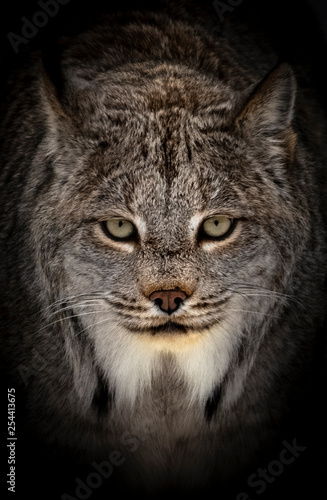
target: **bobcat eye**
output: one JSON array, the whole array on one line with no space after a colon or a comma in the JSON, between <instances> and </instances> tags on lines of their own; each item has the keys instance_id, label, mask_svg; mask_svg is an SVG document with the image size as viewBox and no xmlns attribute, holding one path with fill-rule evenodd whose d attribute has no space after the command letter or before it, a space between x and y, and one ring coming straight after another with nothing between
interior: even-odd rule
<instances>
[{"instance_id":1,"label":"bobcat eye","mask_svg":"<svg viewBox=\"0 0 327 500\"><path fill-rule=\"evenodd\" d=\"M112 218L108 220L100 223L104 232L109 238L116 240L128 240L132 239L136 236L137 232L135 226L129 221L125 219L121 218Z\"/></svg>"},{"instance_id":2,"label":"bobcat eye","mask_svg":"<svg viewBox=\"0 0 327 500\"><path fill-rule=\"evenodd\" d=\"M200 235L204 238L216 239L218 240L223 239L229 236L233 230L235 225L235 220L228 217L220 215L216 215L206 219L203 223L200 231Z\"/></svg>"}]
</instances>

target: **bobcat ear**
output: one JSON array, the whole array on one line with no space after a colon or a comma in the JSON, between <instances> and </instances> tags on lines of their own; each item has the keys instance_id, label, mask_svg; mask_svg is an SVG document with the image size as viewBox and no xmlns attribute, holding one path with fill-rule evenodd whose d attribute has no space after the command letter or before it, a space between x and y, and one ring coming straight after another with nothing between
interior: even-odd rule
<instances>
[{"instance_id":1,"label":"bobcat ear","mask_svg":"<svg viewBox=\"0 0 327 500\"><path fill-rule=\"evenodd\" d=\"M48 48L43 52L41 60L42 65L41 70L43 89L43 95L46 108L49 116L55 119L64 120L68 122L71 121L68 113L66 112L64 102L64 96L67 90L66 85L65 78L62 72L61 63L61 51L59 47L54 48Z\"/></svg>"},{"instance_id":2,"label":"bobcat ear","mask_svg":"<svg viewBox=\"0 0 327 500\"><path fill-rule=\"evenodd\" d=\"M282 63L265 77L254 90L236 121L236 122L243 130L248 131L252 134L257 135L272 136L286 129L291 123L293 117L296 89L296 81L291 67L286 63Z\"/></svg>"}]
</instances>

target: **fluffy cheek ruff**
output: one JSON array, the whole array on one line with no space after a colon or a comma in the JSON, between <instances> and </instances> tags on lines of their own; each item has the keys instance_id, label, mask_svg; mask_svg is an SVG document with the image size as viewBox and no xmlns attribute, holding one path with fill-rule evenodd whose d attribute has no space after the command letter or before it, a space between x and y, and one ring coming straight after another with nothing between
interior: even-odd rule
<instances>
[{"instance_id":1,"label":"fluffy cheek ruff","mask_svg":"<svg viewBox=\"0 0 327 500\"><path fill-rule=\"evenodd\" d=\"M133 333L111 319L106 319L106 314L101 312L93 323L91 317L83 318L83 322L87 321L86 327L93 340L96 362L103 372L114 397L117 407L128 405L132 406L142 398L143 394L151 392L152 384L159 380L165 381L165 361L168 355L171 362L169 377L170 383L163 382L163 391L172 391L179 387L183 386L186 390L187 397L190 405L196 404L203 405L216 387L221 383L229 368L235 352L242 337L242 319L240 315L235 315L227 321L223 320L205 331L200 332L154 335L139 333Z\"/></svg>"}]
</instances>

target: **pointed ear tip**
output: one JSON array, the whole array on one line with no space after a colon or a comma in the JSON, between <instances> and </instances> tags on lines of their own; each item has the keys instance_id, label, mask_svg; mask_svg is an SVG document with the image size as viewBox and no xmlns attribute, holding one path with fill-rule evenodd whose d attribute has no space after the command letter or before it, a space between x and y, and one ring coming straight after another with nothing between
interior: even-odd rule
<instances>
[{"instance_id":1,"label":"pointed ear tip","mask_svg":"<svg viewBox=\"0 0 327 500\"><path fill-rule=\"evenodd\" d=\"M278 65L278 66L275 71L277 71L279 77L284 79L285 80L289 80L294 88L296 87L296 79L294 71L291 65L287 62L283 62Z\"/></svg>"},{"instance_id":2,"label":"pointed ear tip","mask_svg":"<svg viewBox=\"0 0 327 500\"><path fill-rule=\"evenodd\" d=\"M285 73L292 74L293 72L291 65L286 61L282 61L277 67L280 71Z\"/></svg>"},{"instance_id":3,"label":"pointed ear tip","mask_svg":"<svg viewBox=\"0 0 327 500\"><path fill-rule=\"evenodd\" d=\"M291 122L293 114L296 96L296 79L291 65L287 62L282 62L276 66L270 72L257 86L237 118L235 122L245 130L246 128L259 134L263 133L274 135L278 131L284 130Z\"/></svg>"}]
</instances>

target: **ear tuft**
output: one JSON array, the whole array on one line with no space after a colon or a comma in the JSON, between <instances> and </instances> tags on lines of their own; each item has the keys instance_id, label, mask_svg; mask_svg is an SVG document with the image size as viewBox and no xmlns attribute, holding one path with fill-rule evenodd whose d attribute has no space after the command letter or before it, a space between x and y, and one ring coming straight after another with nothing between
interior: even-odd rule
<instances>
[{"instance_id":1,"label":"ear tuft","mask_svg":"<svg viewBox=\"0 0 327 500\"><path fill-rule=\"evenodd\" d=\"M47 49L43 51L41 62L42 66L41 69L43 88L46 105L48 111L53 117L62 118L69 121L69 118L64 108L63 100L66 84L64 76L62 72L61 63L62 47L58 46L52 47L47 47Z\"/></svg>"},{"instance_id":2,"label":"ear tuft","mask_svg":"<svg viewBox=\"0 0 327 500\"><path fill-rule=\"evenodd\" d=\"M296 80L292 69L288 63L281 63L261 81L251 94L249 99L236 121L237 125L252 135L256 135L273 136L287 129L291 124L293 116L294 110L296 91Z\"/></svg>"}]
</instances>

